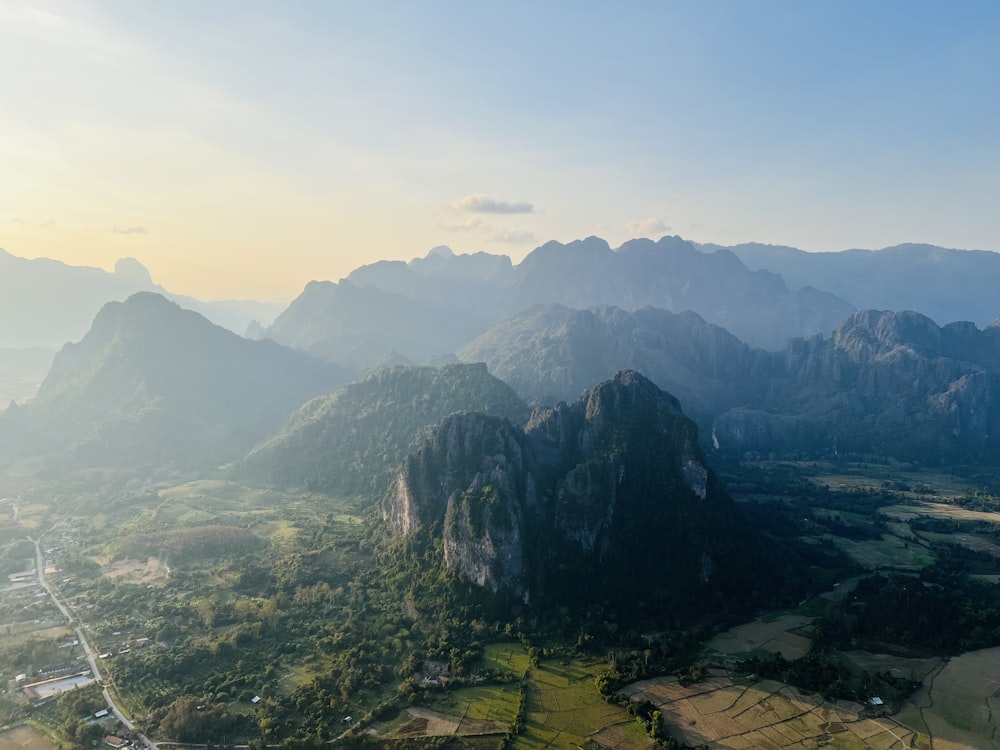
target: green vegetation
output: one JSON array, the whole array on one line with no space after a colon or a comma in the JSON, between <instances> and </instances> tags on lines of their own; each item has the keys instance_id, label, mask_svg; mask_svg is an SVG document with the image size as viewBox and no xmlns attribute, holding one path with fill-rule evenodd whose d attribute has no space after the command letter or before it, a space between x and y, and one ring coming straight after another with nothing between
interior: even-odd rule
<instances>
[{"instance_id":1,"label":"green vegetation","mask_svg":"<svg viewBox=\"0 0 1000 750\"><path fill-rule=\"evenodd\" d=\"M447 572L440 540L424 536L407 545L389 544L371 499L261 489L212 478L178 484L120 473L81 475L38 486L25 495L57 571L50 578L87 627L94 644L103 654L101 673L152 737L197 743L371 746L553 748L582 746L594 732L621 748L696 746L703 741L678 730L667 704L648 697L625 701L636 683L674 674L681 689L715 679L719 663L806 690L824 696L862 701L876 694L893 707L904 703L916 679L855 655L859 648L910 655L951 654L1000 642L1000 600L993 585L968 577L997 571L990 545L1000 541L991 521L944 499L954 497L933 484L843 471L837 483L817 483L815 474L794 467L745 472L734 485L746 528L723 527L764 537L770 568L743 559L758 602L802 607L763 616L705 645L718 631L750 619L734 599L690 607L692 600L637 597L644 606L621 607L609 598L575 600L550 587L545 601L497 600ZM70 630L48 633L30 622L0 633L0 671L29 671L72 664L81 651L63 647ZM494 510L505 502L499 483L484 481L455 495L476 531L494 527ZM54 703L37 714L68 745L95 732ZM623 460L630 437L620 430L600 435L602 458ZM622 590L655 589L655 566L645 566ZM35 550L12 533L3 546L12 561ZM15 697L2 705L5 718L17 721L32 712ZM868 550L868 565L888 568L849 584L867 561L859 550ZM629 476L635 487L667 481L638 471ZM873 555L880 545L909 551L879 561ZM4 614L19 612L27 600L3 599ZM578 589L603 579L567 580ZM598 570L614 586L614 570ZM651 440L642 449L663 456ZM641 543L630 551L653 554Z\"/></svg>"},{"instance_id":2,"label":"green vegetation","mask_svg":"<svg viewBox=\"0 0 1000 750\"><path fill-rule=\"evenodd\" d=\"M457 412L476 411L508 419L518 426L528 419L530 409L508 385L489 374L484 364L472 365L449 365L441 368L400 366L380 369L330 395L318 397L301 407L277 435L253 451L234 471L235 476L280 487L300 488L339 496L376 495L384 491L392 474L422 435L446 417Z\"/></svg>"}]
</instances>

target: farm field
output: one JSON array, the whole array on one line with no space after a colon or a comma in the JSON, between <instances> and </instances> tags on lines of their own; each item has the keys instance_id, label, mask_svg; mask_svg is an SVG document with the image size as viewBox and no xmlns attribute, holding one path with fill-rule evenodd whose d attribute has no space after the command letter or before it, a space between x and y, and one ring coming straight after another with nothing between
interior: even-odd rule
<instances>
[{"instance_id":1,"label":"farm field","mask_svg":"<svg viewBox=\"0 0 1000 750\"><path fill-rule=\"evenodd\" d=\"M991 523L1000 523L1000 512L978 511L944 503L926 502L917 505L897 504L885 506L879 510L884 515L901 520L908 520L918 516L927 516L937 518L944 518L962 521L983 521Z\"/></svg>"},{"instance_id":2,"label":"farm field","mask_svg":"<svg viewBox=\"0 0 1000 750\"><path fill-rule=\"evenodd\" d=\"M690 685L682 685L674 676L641 681L628 686L623 692L633 700L648 700L658 707L672 737L693 746L704 744L710 747L738 750L823 747L886 750L909 748L930 748L928 738L890 718L872 718L865 715L864 706L846 701L826 702L818 696L806 695L781 683L768 680L737 682L717 671L712 676Z\"/></svg>"},{"instance_id":3,"label":"farm field","mask_svg":"<svg viewBox=\"0 0 1000 750\"><path fill-rule=\"evenodd\" d=\"M840 537L833 537L834 544L859 565L867 569L892 568L903 570L918 570L932 564L935 559L934 555L921 545L890 534L883 534L881 539L859 541Z\"/></svg>"},{"instance_id":4,"label":"farm field","mask_svg":"<svg viewBox=\"0 0 1000 750\"><path fill-rule=\"evenodd\" d=\"M533 750L542 748L574 750L593 738L602 746L628 750L652 747L652 743L632 717L621 707L606 703L596 690L594 675L606 667L605 660L575 657L545 659L536 667L531 667L525 647L518 644L491 644L485 648L484 667L488 670L504 669L514 675L523 675L527 669L523 732L516 737L512 746L518 750ZM429 706L405 709L393 721L375 726L377 733L387 737L473 736L488 734L504 734L515 718L519 707L521 680L501 685L485 685L451 690L428 702Z\"/></svg>"},{"instance_id":5,"label":"farm field","mask_svg":"<svg viewBox=\"0 0 1000 750\"><path fill-rule=\"evenodd\" d=\"M32 727L26 725L0 732L0 750L57 750L55 745L50 742L46 737Z\"/></svg>"},{"instance_id":6,"label":"farm field","mask_svg":"<svg viewBox=\"0 0 1000 750\"><path fill-rule=\"evenodd\" d=\"M605 703L595 687L594 676L606 666L603 660L575 658L570 660L551 659L530 671L526 704L524 732L517 738L513 746L516 750L561 750L574 750L582 745L594 734L610 725L635 722L623 708Z\"/></svg>"},{"instance_id":7,"label":"farm field","mask_svg":"<svg viewBox=\"0 0 1000 750\"><path fill-rule=\"evenodd\" d=\"M707 645L707 651L725 655L736 655L747 656L764 653L779 653L788 660L799 658L809 651L811 640L800 631L812 623L813 617L796 614L784 614L774 618L760 618L749 623L732 628L714 637Z\"/></svg>"},{"instance_id":8,"label":"farm field","mask_svg":"<svg viewBox=\"0 0 1000 750\"><path fill-rule=\"evenodd\" d=\"M1000 748L1000 695L1000 647L967 653L953 658L942 666L933 670L925 677L923 686L896 717L902 723L930 737L934 750L957 750L961 748Z\"/></svg>"}]
</instances>

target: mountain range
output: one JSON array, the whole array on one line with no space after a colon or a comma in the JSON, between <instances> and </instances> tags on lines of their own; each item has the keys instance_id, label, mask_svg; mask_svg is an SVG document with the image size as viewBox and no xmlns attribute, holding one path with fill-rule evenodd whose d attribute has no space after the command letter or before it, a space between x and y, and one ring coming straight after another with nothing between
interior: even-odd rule
<instances>
[{"instance_id":1,"label":"mountain range","mask_svg":"<svg viewBox=\"0 0 1000 750\"><path fill-rule=\"evenodd\" d=\"M268 341L247 340L152 292L139 292L123 302L108 302L96 316L89 331L78 343L67 344L59 351L35 399L0 413L0 440L4 456L41 455L74 465L107 466L211 466L236 459L280 426L297 407L313 396L335 389L348 379L342 368Z\"/></svg>"},{"instance_id":2,"label":"mountain range","mask_svg":"<svg viewBox=\"0 0 1000 750\"><path fill-rule=\"evenodd\" d=\"M757 346L780 349L791 337L829 331L855 308L835 296L809 287L791 290L778 275L765 271L750 271L734 254L723 250L706 254L678 237L629 241L614 251L603 238L591 237L566 244L549 242L534 250L517 266L504 257L481 254L456 256L445 248L436 248L425 258L409 262L385 261L359 268L338 284L311 284L262 335L340 362L354 363L362 339L369 359L396 353L416 362L427 362L429 356L450 353L500 321L537 304L560 304L577 309L608 304L628 309L651 306L678 312L690 309Z\"/></svg>"},{"instance_id":3,"label":"mountain range","mask_svg":"<svg viewBox=\"0 0 1000 750\"><path fill-rule=\"evenodd\" d=\"M852 311L851 303L808 287L792 289L774 272L748 269L737 256L758 252L796 261L801 272L816 256L785 248L742 247L705 252L680 238L632 241L615 250L598 238L542 245L516 266L502 255L456 255L444 247L411 262L383 262L360 268L340 283L312 282L257 340L245 340L148 291L103 307L88 335L61 350L35 401L3 414L1 439L21 453L30 449L92 462L236 460L263 440L249 465L255 480L341 492L361 491L368 460L351 464L345 451L372 452L340 437L354 400L370 398L372 424L399 408L399 429L376 474L384 477L419 433L453 411L480 409L518 421L525 405L507 407L509 394L476 402L469 394L512 388L530 404L565 402L622 368L635 369L675 395L702 430L703 444L722 455L863 453L913 460L992 460L998 437L996 328L961 322L941 326L917 311ZM942 279L964 278L976 263L986 277L995 261L990 253L961 253L922 246L861 253L864 261L910 254L907 278L925 278L929 264L966 271L940 274ZM114 274L4 256L0 260L21 272L55 270L52 279L98 279L116 294L130 284L152 284L142 265L122 260ZM277 435L273 432L309 398L330 393L369 367L411 361L486 363L488 370L460 369L441 379L434 370L407 370L355 383L350 393L309 404ZM436 392L458 372L469 373L470 391ZM440 409L419 404L414 394L424 387L441 399ZM159 430L172 448L155 458L150 448ZM333 472L317 456L317 444L331 451ZM720 321L735 329L756 331L754 338L743 340ZM876 282L854 280L855 295ZM978 293L970 295L986 316L987 304ZM22 366L41 367L36 356L23 358ZM398 388L396 402L376 392ZM21 359L5 358L15 372ZM0 370L13 383L18 374Z\"/></svg>"},{"instance_id":4,"label":"mountain range","mask_svg":"<svg viewBox=\"0 0 1000 750\"><path fill-rule=\"evenodd\" d=\"M234 300L206 302L182 295L173 295L154 283L147 269L134 258L123 258L116 263L114 271L110 273L98 268L68 265L59 261L44 258L32 259L21 258L0 250L0 348L40 348L57 349L67 342L79 340L86 332L95 315L107 302L124 300L136 292L145 291L157 292L233 331L242 334L253 320L269 322L282 309L279 305L248 300Z\"/></svg>"},{"instance_id":5,"label":"mountain range","mask_svg":"<svg viewBox=\"0 0 1000 750\"><path fill-rule=\"evenodd\" d=\"M921 312L941 325L958 321L970 321L981 327L989 325L1000 316L1000 304L996 292L1000 276L1000 252L949 249L925 244L905 244L878 250L848 250L837 252L812 253L793 248L750 243L726 248L714 245L700 246L706 249L725 249L736 255L750 269L765 269L778 274L792 287L813 285L846 300L858 309L908 310Z\"/></svg>"},{"instance_id":6,"label":"mountain range","mask_svg":"<svg viewBox=\"0 0 1000 750\"><path fill-rule=\"evenodd\" d=\"M572 399L585 385L622 367L636 367L683 401L716 452L733 457L755 454L833 456L842 453L866 454L926 462L942 459L961 462L992 461L998 455L1000 428L1000 327L978 328L970 322L939 326L927 317L915 312L862 311L847 317L831 335L794 339L780 353L753 348L690 312L679 314L648 308L629 312L614 308L583 310L549 306L534 308L495 327L459 352L464 361L485 361L492 372L515 387L528 401L543 404Z\"/></svg>"}]
</instances>

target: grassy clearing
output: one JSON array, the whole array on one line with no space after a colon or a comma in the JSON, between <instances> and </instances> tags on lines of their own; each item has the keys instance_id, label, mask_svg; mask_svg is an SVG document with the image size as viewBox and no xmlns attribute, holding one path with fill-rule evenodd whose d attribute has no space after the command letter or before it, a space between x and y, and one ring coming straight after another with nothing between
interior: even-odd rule
<instances>
[{"instance_id":1,"label":"grassy clearing","mask_svg":"<svg viewBox=\"0 0 1000 750\"><path fill-rule=\"evenodd\" d=\"M924 728L933 738L934 748L967 747L996 747L994 739L1000 727L1000 653L1000 647L963 654L948 661L942 669L933 671L925 678L923 688L913 697L911 706L900 712L899 720L920 729Z\"/></svg>"},{"instance_id":2,"label":"grassy clearing","mask_svg":"<svg viewBox=\"0 0 1000 750\"><path fill-rule=\"evenodd\" d=\"M945 533L922 531L918 535L929 542L955 544L976 552L984 552L996 558L1000 558L1000 546L994 542L977 535L959 532Z\"/></svg>"},{"instance_id":3,"label":"grassy clearing","mask_svg":"<svg viewBox=\"0 0 1000 750\"><path fill-rule=\"evenodd\" d=\"M538 667L531 670L526 701L525 731L516 739L513 747L517 750L539 750L544 747L550 750L574 750L583 745L590 736L608 726L632 721L623 708L605 703L597 691L594 682L594 675L605 668L605 663L596 659L575 658L562 660L556 659L544 662Z\"/></svg>"},{"instance_id":4,"label":"grassy clearing","mask_svg":"<svg viewBox=\"0 0 1000 750\"><path fill-rule=\"evenodd\" d=\"M978 489L976 485L960 477L941 472L909 470L905 467L897 465L882 466L869 464L846 466L835 466L831 464L801 465L799 467L814 483L840 489L863 488L881 490L886 482L897 492L908 498L918 499L930 497L953 498L968 494ZM902 490L896 488L900 483L911 488Z\"/></svg>"},{"instance_id":5,"label":"grassy clearing","mask_svg":"<svg viewBox=\"0 0 1000 750\"><path fill-rule=\"evenodd\" d=\"M144 561L126 559L109 562L102 558L90 558L102 565L102 576L112 579L120 579L125 582L143 585L164 585L167 581L167 569L157 557L151 557Z\"/></svg>"},{"instance_id":6,"label":"grassy clearing","mask_svg":"<svg viewBox=\"0 0 1000 750\"><path fill-rule=\"evenodd\" d=\"M318 676L323 673L324 670L322 662L316 662L309 664L298 664L288 667L286 674L280 678L279 683L280 689L284 695L289 696L293 695L296 689L309 685Z\"/></svg>"},{"instance_id":7,"label":"grassy clearing","mask_svg":"<svg viewBox=\"0 0 1000 750\"><path fill-rule=\"evenodd\" d=\"M892 676L903 678L917 682L922 682L933 672L942 666L943 660L935 657L927 658L909 658L886 654L877 654L861 651L842 652L846 660L857 668L872 673L889 672Z\"/></svg>"},{"instance_id":8,"label":"grassy clearing","mask_svg":"<svg viewBox=\"0 0 1000 750\"><path fill-rule=\"evenodd\" d=\"M690 685L681 685L676 678L659 678L639 682L627 687L623 693L636 700L646 699L658 706L672 736L688 744L743 750L758 748L818 747L887 749L892 748L927 747L926 739L890 718L868 718L860 705L846 702L828 703L817 696L805 695L781 683L770 681L736 683L728 677L717 675Z\"/></svg>"},{"instance_id":9,"label":"grassy clearing","mask_svg":"<svg viewBox=\"0 0 1000 750\"><path fill-rule=\"evenodd\" d=\"M429 712L422 709L407 709L412 718L427 720L427 726L422 736L461 735L496 733L504 733L516 717L519 704L519 683L503 685L486 685L459 689L441 694L431 701Z\"/></svg>"},{"instance_id":10,"label":"grassy clearing","mask_svg":"<svg viewBox=\"0 0 1000 750\"><path fill-rule=\"evenodd\" d=\"M762 655L766 653L779 653L785 658L791 660L805 655L811 647L811 640L801 631L812 623L813 617L797 614L781 614L781 615L757 619L749 623L732 628L714 637L707 645L707 651L725 655L739 654L743 656Z\"/></svg>"},{"instance_id":11,"label":"grassy clearing","mask_svg":"<svg viewBox=\"0 0 1000 750\"><path fill-rule=\"evenodd\" d=\"M889 568L908 570L918 570L934 563L935 559L933 554L921 545L889 534L883 534L881 540L865 540L859 541L838 537L831 537L834 544L858 564L870 570Z\"/></svg>"},{"instance_id":12,"label":"grassy clearing","mask_svg":"<svg viewBox=\"0 0 1000 750\"><path fill-rule=\"evenodd\" d=\"M37 730L25 725L8 730L0 733L0 750L57 750L56 746Z\"/></svg>"},{"instance_id":13,"label":"grassy clearing","mask_svg":"<svg viewBox=\"0 0 1000 750\"><path fill-rule=\"evenodd\" d=\"M519 677L523 675L530 665L526 648L519 643L493 643L484 646L483 669L488 670L505 670Z\"/></svg>"},{"instance_id":14,"label":"grassy clearing","mask_svg":"<svg viewBox=\"0 0 1000 750\"><path fill-rule=\"evenodd\" d=\"M595 733L608 727L635 723L622 708L605 703L597 691L593 677L606 666L604 660L576 657L555 657L544 661L537 667L531 668L526 649L519 643L486 645L484 652L483 667L487 670L503 670L517 676L527 673L527 685L524 732L516 738L513 747L519 750L532 750L539 748L575 750ZM504 685L487 685L460 689L444 694L431 705L445 717L413 717L419 720L426 719L430 726L437 726L448 717L464 720L466 727L471 722L487 722L508 726L515 718L519 702L519 681ZM623 745L622 750L650 746L647 741L637 745ZM623 737L635 735L630 728ZM641 742L643 736L640 730L638 738Z\"/></svg>"}]
</instances>

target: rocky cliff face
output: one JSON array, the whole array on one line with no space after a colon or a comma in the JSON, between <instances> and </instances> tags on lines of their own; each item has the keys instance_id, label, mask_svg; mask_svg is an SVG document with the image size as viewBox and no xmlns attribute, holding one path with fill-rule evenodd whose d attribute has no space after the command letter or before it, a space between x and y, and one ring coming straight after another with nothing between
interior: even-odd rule
<instances>
[{"instance_id":1,"label":"rocky cliff face","mask_svg":"<svg viewBox=\"0 0 1000 750\"><path fill-rule=\"evenodd\" d=\"M536 492L523 433L505 420L476 413L464 413L448 417L403 464L383 505L383 517L396 536L413 539L420 534L442 538L445 566L478 585L495 591L502 586L519 595L525 593L523 541L525 519L536 503Z\"/></svg>"},{"instance_id":2,"label":"rocky cliff face","mask_svg":"<svg viewBox=\"0 0 1000 750\"><path fill-rule=\"evenodd\" d=\"M699 423L706 445L733 459L749 454L815 456L853 454L879 455L918 461L996 461L1000 456L1000 326L980 330L970 323L955 323L942 327L917 312L862 311L847 317L832 335L793 339L781 353L752 349L731 334L690 312L675 314L647 307L630 313L614 307L578 311L558 306L537 307L502 323L459 352L464 360L480 360L528 399L542 404L569 398L621 366L641 371L682 400L686 414Z\"/></svg>"},{"instance_id":3,"label":"rocky cliff face","mask_svg":"<svg viewBox=\"0 0 1000 750\"><path fill-rule=\"evenodd\" d=\"M783 355L774 359L768 393L758 402L729 410L718 417L713 426L713 436L720 449L785 453L871 453L921 461L987 461L996 453L1000 416L1000 370L997 363L1000 340L992 329L981 331L970 324L952 324L942 328L923 315L912 312L861 311L847 318L827 340L821 337L793 342Z\"/></svg>"},{"instance_id":4,"label":"rocky cliff face","mask_svg":"<svg viewBox=\"0 0 1000 750\"><path fill-rule=\"evenodd\" d=\"M753 547L740 523L738 511L711 473L697 444L697 430L674 398L637 373L626 370L585 393L575 404L536 411L522 432L503 421L471 413L448 418L403 465L383 505L383 517L396 537L421 545L440 537L443 566L476 586L530 600L577 602L610 601L629 603L654 600L691 601L710 591L729 590L741 574L735 560Z\"/></svg>"}]
</instances>

